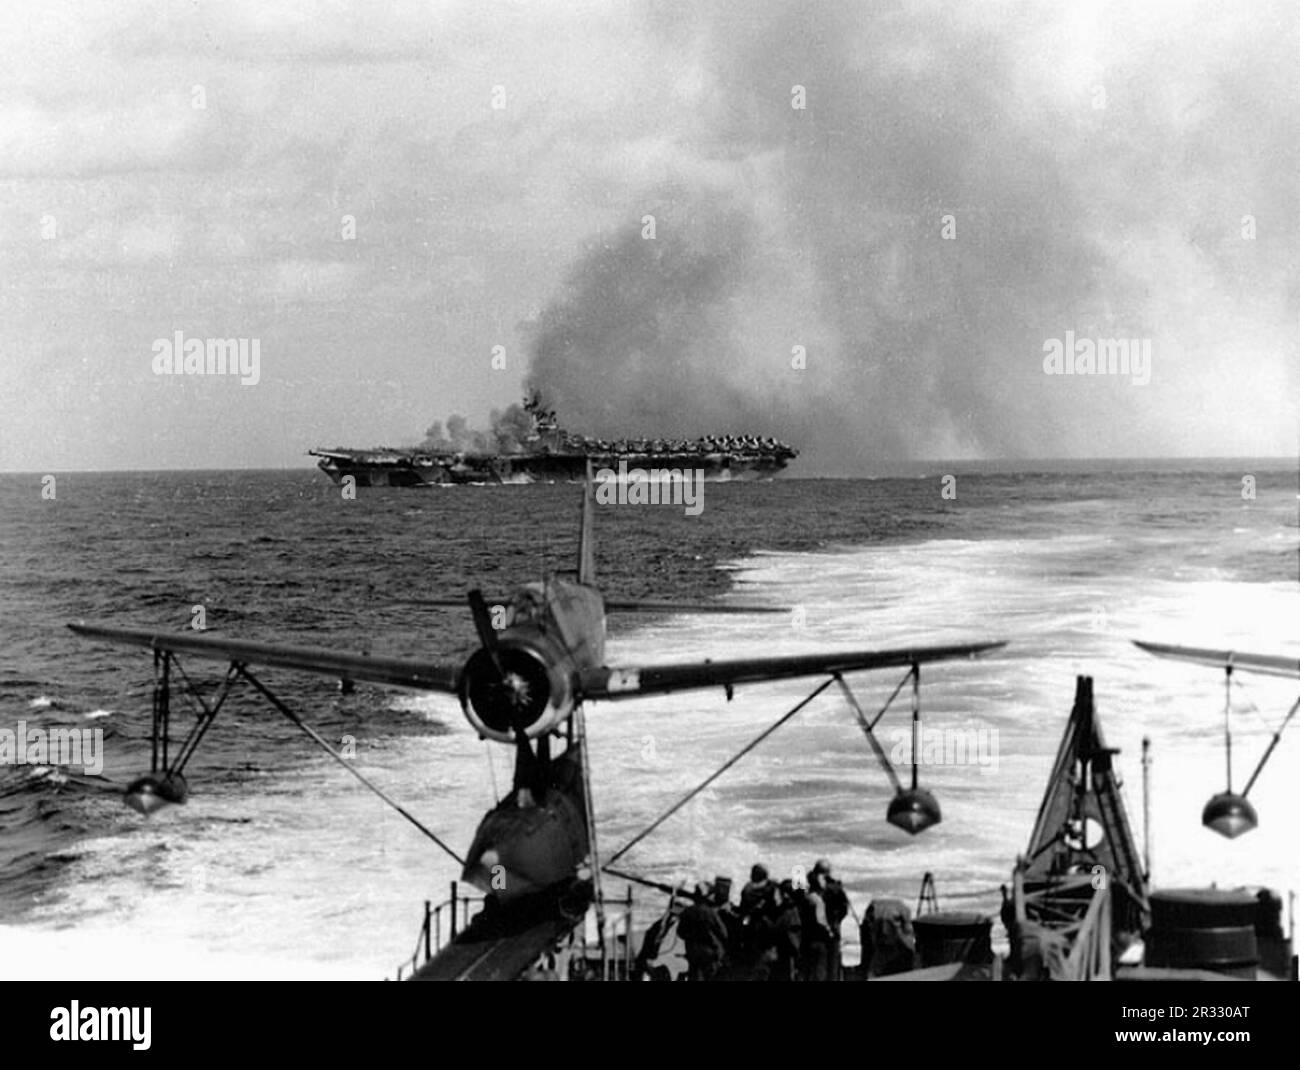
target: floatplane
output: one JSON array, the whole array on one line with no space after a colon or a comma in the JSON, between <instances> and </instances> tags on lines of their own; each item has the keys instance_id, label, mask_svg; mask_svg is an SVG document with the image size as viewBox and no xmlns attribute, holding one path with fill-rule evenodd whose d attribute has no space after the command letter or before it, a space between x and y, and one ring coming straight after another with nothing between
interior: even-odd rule
<instances>
[{"instance_id":1,"label":"floatplane","mask_svg":"<svg viewBox=\"0 0 1300 1070\"><path fill-rule=\"evenodd\" d=\"M613 862L764 739L835 684L846 696L863 733L894 786L886 821L914 836L942 820L938 800L917 782L917 749L913 748L910 787L904 785L874 731L880 719L910 681L914 732L919 723L920 668L928 663L977 657L1006 645L1000 641L614 667L604 661L607 611L740 613L788 611L771 607L606 601L596 584L593 487L589 471L582 502L576 569L522 585L511 597L491 606L480 590L468 591L467 601L480 646L460 665L195 635L77 623L68 627L87 638L152 650L154 674L151 771L127 786L125 803L145 816L190 796L184 770L236 684L246 684L461 865L464 879L483 892L482 910L468 925L415 972L421 979L503 979L521 976L545 957L594 910L602 959L609 959L604 926L602 872L661 889L659 883L612 869ZM465 717L481 739L515 748L513 788L482 820L464 859L422 822L369 781L260 678L263 668L308 672L335 678L346 687L366 683L457 695ZM592 805L584 717L585 703L635 699L687 690L721 688L730 701L737 686L808 677L822 678L817 687L731 760L609 859L600 856ZM848 673L903 668L907 672L874 720L864 712L844 678ZM226 662L227 672L213 700L195 693L181 664L181 657ZM199 707L195 723L178 747L172 747L171 692L183 687ZM465 606L461 600L424 599L411 605Z\"/></svg>"}]
</instances>

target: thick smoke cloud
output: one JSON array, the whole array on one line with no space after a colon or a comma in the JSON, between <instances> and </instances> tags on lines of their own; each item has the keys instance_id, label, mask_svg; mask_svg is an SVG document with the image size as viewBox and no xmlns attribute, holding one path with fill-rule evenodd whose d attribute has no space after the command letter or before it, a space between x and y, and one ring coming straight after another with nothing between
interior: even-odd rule
<instances>
[{"instance_id":1,"label":"thick smoke cloud","mask_svg":"<svg viewBox=\"0 0 1300 1070\"><path fill-rule=\"evenodd\" d=\"M1217 356L1185 286L1258 286L1289 304L1282 249L1297 233L1289 209L1271 219L1275 241L1255 244L1246 263L1233 246L1243 213L1286 202L1274 177L1286 140L1265 146L1240 128L1242 105L1262 108L1280 123L1272 137L1296 142L1295 98L1283 52L1251 33L1256 83L1229 83L1243 56L1219 57L1191 16L1168 31L1194 35L1185 64L1167 45L1145 52L1114 10L1077 77L1052 68L1070 49L1033 8L967 9L953 5L745 5L657 11L652 21L668 46L697 57L698 80L657 180L626 205L626 225L596 239L550 307L530 325L530 383L573 429L605 436L749 431L783 437L806 450L800 468L843 474L895 459L1188 451L1176 428L1192 379ZM1081 337L1152 338L1155 350L1153 383L1052 378L1043 373L1043 342L1069 330ZM1262 373L1294 377L1295 349L1276 306L1251 358ZM793 86L805 87L806 108L792 108ZM792 367L796 345L806 351L806 369ZM654 216L654 238L643 236L646 215Z\"/></svg>"},{"instance_id":2,"label":"thick smoke cloud","mask_svg":"<svg viewBox=\"0 0 1300 1070\"><path fill-rule=\"evenodd\" d=\"M513 404L502 410L493 409L490 414L490 430L473 429L465 416L456 413L447 418L445 431L441 421L435 421L425 432L424 438L416 448L434 452L488 452L519 453L529 448L527 439L532 430L532 420L521 404Z\"/></svg>"}]
</instances>

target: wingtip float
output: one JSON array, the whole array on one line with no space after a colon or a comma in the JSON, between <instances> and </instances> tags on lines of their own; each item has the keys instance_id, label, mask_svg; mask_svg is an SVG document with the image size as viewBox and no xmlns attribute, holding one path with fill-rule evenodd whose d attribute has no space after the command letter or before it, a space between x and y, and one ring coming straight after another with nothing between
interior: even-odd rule
<instances>
[{"instance_id":1,"label":"wingtip float","mask_svg":"<svg viewBox=\"0 0 1300 1070\"><path fill-rule=\"evenodd\" d=\"M1300 708L1300 697L1295 701L1277 729L1241 793L1234 792L1232 785L1231 691L1234 672L1243 671L1300 680L1300 659L1291 656L1258 654L1238 651L1192 647L1133 640L1134 644L1148 653L1222 670L1225 678L1224 723L1224 745L1227 784L1225 790L1214 795L1206 803L1202 813L1202 826L1229 839L1235 839L1259 825L1258 813L1247 797L1281 739L1281 734Z\"/></svg>"}]
</instances>

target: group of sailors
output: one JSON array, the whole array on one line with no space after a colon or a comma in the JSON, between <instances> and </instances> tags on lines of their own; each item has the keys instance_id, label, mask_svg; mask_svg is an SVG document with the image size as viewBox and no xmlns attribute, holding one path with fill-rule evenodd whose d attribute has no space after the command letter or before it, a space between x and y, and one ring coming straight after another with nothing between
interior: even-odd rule
<instances>
[{"instance_id":1,"label":"group of sailors","mask_svg":"<svg viewBox=\"0 0 1300 1070\"><path fill-rule=\"evenodd\" d=\"M565 435L564 448L576 452L595 452L613 454L672 454L703 455L714 453L777 453L794 454L792 448L785 443L770 437L724 435L703 437L695 440L675 439L630 439L606 440L577 435Z\"/></svg>"},{"instance_id":2,"label":"group of sailors","mask_svg":"<svg viewBox=\"0 0 1300 1070\"><path fill-rule=\"evenodd\" d=\"M742 979L784 981L822 981L842 979L841 925L850 910L848 898L826 859L818 860L805 879L773 880L765 866L755 864L736 904L731 899L732 880L722 877L695 885L693 901L676 914L676 931L685 948L689 980ZM659 932L648 932L640 963L643 976L654 976L653 961L665 932L661 920Z\"/></svg>"}]
</instances>

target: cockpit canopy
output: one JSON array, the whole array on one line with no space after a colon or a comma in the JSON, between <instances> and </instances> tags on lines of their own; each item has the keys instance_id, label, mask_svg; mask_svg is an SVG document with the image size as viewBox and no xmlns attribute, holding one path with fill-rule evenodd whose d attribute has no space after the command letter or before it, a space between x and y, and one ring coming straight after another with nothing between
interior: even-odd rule
<instances>
[{"instance_id":1,"label":"cockpit canopy","mask_svg":"<svg viewBox=\"0 0 1300 1070\"><path fill-rule=\"evenodd\" d=\"M546 604L545 593L541 583L528 583L517 589L510 602L506 604L503 626L507 628L521 624L538 620L545 610Z\"/></svg>"}]
</instances>

